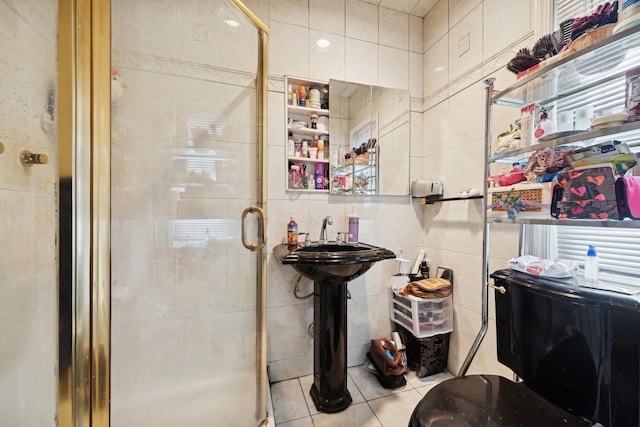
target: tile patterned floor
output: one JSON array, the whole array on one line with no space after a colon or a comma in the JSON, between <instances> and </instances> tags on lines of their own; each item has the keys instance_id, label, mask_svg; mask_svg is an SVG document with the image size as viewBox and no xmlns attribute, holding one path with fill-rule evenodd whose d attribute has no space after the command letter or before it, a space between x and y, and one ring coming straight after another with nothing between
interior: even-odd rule
<instances>
[{"instance_id":1,"label":"tile patterned floor","mask_svg":"<svg viewBox=\"0 0 640 427\"><path fill-rule=\"evenodd\" d=\"M318 413L310 398L309 391L313 381L312 375L271 384L271 391L276 427L285 427L406 427L413 410L422 397L434 386L443 380L454 377L448 371L425 378L418 378L412 370L406 374L407 384L403 388L392 390L383 388L372 373L364 366L348 368L348 389L354 401L346 410L335 414Z\"/></svg>"}]
</instances>

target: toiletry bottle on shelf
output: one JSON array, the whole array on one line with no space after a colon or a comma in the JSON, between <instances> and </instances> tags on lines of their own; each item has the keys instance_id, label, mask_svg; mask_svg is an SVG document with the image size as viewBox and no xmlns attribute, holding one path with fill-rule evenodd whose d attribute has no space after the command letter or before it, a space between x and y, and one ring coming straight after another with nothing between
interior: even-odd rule
<instances>
[{"instance_id":1,"label":"toiletry bottle on shelf","mask_svg":"<svg viewBox=\"0 0 640 427\"><path fill-rule=\"evenodd\" d=\"M541 138L554 132L555 130L555 124L548 118L548 114L546 110L542 108L540 118L535 130L534 135L536 142Z\"/></svg>"},{"instance_id":2,"label":"toiletry bottle on shelf","mask_svg":"<svg viewBox=\"0 0 640 427\"><path fill-rule=\"evenodd\" d=\"M291 165L290 168L290 174L291 182L290 187L291 189L295 189L299 188L300 184L300 169L299 165Z\"/></svg>"},{"instance_id":3,"label":"toiletry bottle on shelf","mask_svg":"<svg viewBox=\"0 0 640 427\"><path fill-rule=\"evenodd\" d=\"M287 153L289 157L294 157L295 155L295 140L292 133L289 133L288 136L288 151Z\"/></svg>"},{"instance_id":4,"label":"toiletry bottle on shelf","mask_svg":"<svg viewBox=\"0 0 640 427\"><path fill-rule=\"evenodd\" d=\"M586 257L585 258L584 277L586 281L596 282L598 278L598 259L595 246L589 245Z\"/></svg>"},{"instance_id":5,"label":"toiletry bottle on shelf","mask_svg":"<svg viewBox=\"0 0 640 427\"><path fill-rule=\"evenodd\" d=\"M359 216L355 212L355 207L352 208L352 213L348 215L348 236L347 241L350 243L357 243L359 238Z\"/></svg>"},{"instance_id":6,"label":"toiletry bottle on shelf","mask_svg":"<svg viewBox=\"0 0 640 427\"><path fill-rule=\"evenodd\" d=\"M429 278L429 261L427 260L423 260L420 264L419 270L423 278Z\"/></svg>"},{"instance_id":7,"label":"toiletry bottle on shelf","mask_svg":"<svg viewBox=\"0 0 640 427\"><path fill-rule=\"evenodd\" d=\"M287 225L287 239L288 249L292 251L296 249L298 242L298 226L294 218L294 211L292 211L289 222Z\"/></svg>"},{"instance_id":8,"label":"toiletry bottle on shelf","mask_svg":"<svg viewBox=\"0 0 640 427\"><path fill-rule=\"evenodd\" d=\"M316 165L314 179L315 177L315 189L322 190L324 189L324 163L317 163Z\"/></svg>"},{"instance_id":9,"label":"toiletry bottle on shelf","mask_svg":"<svg viewBox=\"0 0 640 427\"><path fill-rule=\"evenodd\" d=\"M299 106L304 107L306 104L306 89L304 86L300 86L298 93Z\"/></svg>"},{"instance_id":10,"label":"toiletry bottle on shelf","mask_svg":"<svg viewBox=\"0 0 640 427\"><path fill-rule=\"evenodd\" d=\"M319 159L324 159L325 157L325 144L323 139L318 139L317 144L317 150L318 148L317 157Z\"/></svg>"}]
</instances>

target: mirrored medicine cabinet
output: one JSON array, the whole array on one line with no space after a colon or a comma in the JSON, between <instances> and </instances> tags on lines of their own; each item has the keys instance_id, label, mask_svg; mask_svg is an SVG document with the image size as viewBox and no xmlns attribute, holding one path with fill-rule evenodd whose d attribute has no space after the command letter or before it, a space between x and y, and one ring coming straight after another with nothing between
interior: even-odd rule
<instances>
[{"instance_id":1,"label":"mirrored medicine cabinet","mask_svg":"<svg viewBox=\"0 0 640 427\"><path fill-rule=\"evenodd\" d=\"M409 195L410 123L410 100L408 91L342 81L315 82L288 76L285 81L288 93L286 112L288 138L287 147L287 191L300 191L327 192L333 195ZM299 95L311 95L311 101L303 105Z\"/></svg>"},{"instance_id":2,"label":"mirrored medicine cabinet","mask_svg":"<svg viewBox=\"0 0 640 427\"><path fill-rule=\"evenodd\" d=\"M335 80L330 80L329 85L330 125L331 145L337 154L332 159L330 182L330 193L349 195L409 195L410 121L410 99L408 91Z\"/></svg>"}]
</instances>

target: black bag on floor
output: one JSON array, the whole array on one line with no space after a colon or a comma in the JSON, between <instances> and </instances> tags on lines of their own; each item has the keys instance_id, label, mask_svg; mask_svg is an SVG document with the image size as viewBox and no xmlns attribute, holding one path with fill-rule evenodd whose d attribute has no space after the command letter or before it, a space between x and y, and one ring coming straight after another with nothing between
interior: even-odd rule
<instances>
[{"instance_id":1,"label":"black bag on floor","mask_svg":"<svg viewBox=\"0 0 640 427\"><path fill-rule=\"evenodd\" d=\"M393 343L385 337L381 339L375 339L371 340L370 352L367 353L367 356L375 368L377 372L376 376L381 385L385 388L390 389L400 388L407 384L404 375L404 367L401 354Z\"/></svg>"}]
</instances>

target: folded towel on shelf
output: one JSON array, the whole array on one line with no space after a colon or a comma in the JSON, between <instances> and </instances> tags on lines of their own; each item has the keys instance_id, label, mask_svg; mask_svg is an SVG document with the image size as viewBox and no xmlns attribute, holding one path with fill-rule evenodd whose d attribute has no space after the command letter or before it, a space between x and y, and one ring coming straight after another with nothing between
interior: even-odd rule
<instances>
[{"instance_id":1,"label":"folded towel on shelf","mask_svg":"<svg viewBox=\"0 0 640 427\"><path fill-rule=\"evenodd\" d=\"M450 296L452 289L452 285L450 281L442 278L428 278L411 282L399 290L399 294L404 296L411 295L420 298L444 298Z\"/></svg>"}]
</instances>

